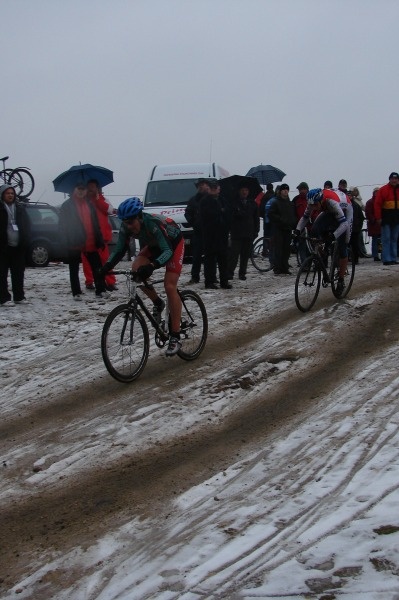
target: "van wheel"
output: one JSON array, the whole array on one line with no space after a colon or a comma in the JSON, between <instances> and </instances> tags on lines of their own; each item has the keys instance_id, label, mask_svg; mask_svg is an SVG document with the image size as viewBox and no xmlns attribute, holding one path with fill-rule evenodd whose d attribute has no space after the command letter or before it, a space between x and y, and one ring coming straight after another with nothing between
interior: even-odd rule
<instances>
[{"instance_id":1,"label":"van wheel","mask_svg":"<svg viewBox=\"0 0 399 600\"><path fill-rule=\"evenodd\" d=\"M31 246L29 251L28 258L29 264L34 267L47 267L49 263L49 258L50 254L47 245L39 242Z\"/></svg>"}]
</instances>

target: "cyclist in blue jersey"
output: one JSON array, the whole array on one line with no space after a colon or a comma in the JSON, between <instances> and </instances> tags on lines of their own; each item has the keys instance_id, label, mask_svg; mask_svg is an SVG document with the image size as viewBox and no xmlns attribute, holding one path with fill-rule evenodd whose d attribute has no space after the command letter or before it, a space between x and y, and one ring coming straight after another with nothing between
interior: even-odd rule
<instances>
[{"instance_id":1,"label":"cyclist in blue jersey","mask_svg":"<svg viewBox=\"0 0 399 600\"><path fill-rule=\"evenodd\" d=\"M184 240L180 228L172 219L143 212L143 205L140 199L132 196L121 203L118 209L118 216L122 222L115 250L101 269L103 275L112 269L125 255L131 237L139 240L140 252L134 259L132 265L132 270L137 272L141 279L145 280L151 276L154 270L166 266L166 271L164 281L164 286L168 301L170 316L170 334L168 346L165 352L166 356L174 356L181 347L180 337L181 301L177 289L177 285L183 265L184 249ZM154 304L153 315L157 322L161 322L161 317L165 304L154 289L145 288L144 291Z\"/></svg>"}]
</instances>

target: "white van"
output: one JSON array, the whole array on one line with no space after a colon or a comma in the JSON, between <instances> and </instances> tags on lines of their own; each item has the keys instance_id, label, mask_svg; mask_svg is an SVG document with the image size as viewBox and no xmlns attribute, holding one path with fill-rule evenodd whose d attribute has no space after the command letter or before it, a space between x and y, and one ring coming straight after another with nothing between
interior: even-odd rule
<instances>
[{"instance_id":1,"label":"white van","mask_svg":"<svg viewBox=\"0 0 399 600\"><path fill-rule=\"evenodd\" d=\"M161 214L171 217L181 228L185 241L185 252L186 256L191 254L190 249L192 230L188 225L184 216L185 209L188 201L196 192L195 182L200 178L214 178L219 179L230 176L228 171L215 163L198 163L196 164L185 164L157 165L152 169L144 196L143 202L145 211L154 214Z\"/></svg>"}]
</instances>

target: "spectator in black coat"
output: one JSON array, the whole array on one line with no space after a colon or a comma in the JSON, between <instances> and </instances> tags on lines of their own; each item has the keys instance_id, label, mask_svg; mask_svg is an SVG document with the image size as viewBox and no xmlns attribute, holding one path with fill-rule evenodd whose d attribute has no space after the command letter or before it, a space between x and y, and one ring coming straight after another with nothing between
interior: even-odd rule
<instances>
[{"instance_id":1,"label":"spectator in black coat","mask_svg":"<svg viewBox=\"0 0 399 600\"><path fill-rule=\"evenodd\" d=\"M292 230L295 229L296 221L294 207L289 198L289 188L288 184L283 183L280 187L275 199L272 203L269 210L269 216L271 227L273 250L273 270L275 275L284 274L290 274L289 267L289 260L291 249Z\"/></svg>"},{"instance_id":2,"label":"spectator in black coat","mask_svg":"<svg viewBox=\"0 0 399 600\"><path fill-rule=\"evenodd\" d=\"M0 306L5 307L26 303L24 288L24 279L26 252L30 234L30 223L23 203L17 201L15 190L11 185L4 185L0 187ZM14 304L8 288L8 272L10 272Z\"/></svg>"},{"instance_id":3,"label":"spectator in black coat","mask_svg":"<svg viewBox=\"0 0 399 600\"><path fill-rule=\"evenodd\" d=\"M217 180L209 180L210 192L201 199L200 208L200 212L201 226L203 235L205 289L217 289L216 280L216 269L218 266L219 271L220 287L226 289L231 289L232 285L228 283L227 261L228 249L229 219L228 206L226 200L220 196L220 186Z\"/></svg>"},{"instance_id":4,"label":"spectator in black coat","mask_svg":"<svg viewBox=\"0 0 399 600\"><path fill-rule=\"evenodd\" d=\"M239 188L237 197L232 200L231 212L230 231L231 245L229 250L228 271L228 275L229 279L233 279L235 270L239 259L239 280L246 280L247 265L251 254L252 246L254 240L258 234L260 226L258 208L255 201L250 196L250 189L244 185Z\"/></svg>"},{"instance_id":5,"label":"spectator in black coat","mask_svg":"<svg viewBox=\"0 0 399 600\"><path fill-rule=\"evenodd\" d=\"M352 202L353 214L352 228L350 240L350 245L352 249L352 252L354 264L358 264L359 260L359 256L365 256L360 247L359 238L362 234L363 223L365 218L361 207L356 201L353 197L353 190L348 190L347 194L351 201Z\"/></svg>"},{"instance_id":6,"label":"spectator in black coat","mask_svg":"<svg viewBox=\"0 0 399 600\"><path fill-rule=\"evenodd\" d=\"M199 283L203 251L203 237L200 214L200 204L203 197L210 192L209 184L208 180L204 178L199 178L196 183L197 192L188 202L185 211L185 217L188 224L193 228L193 232L191 240L192 248L192 263L190 284Z\"/></svg>"}]
</instances>

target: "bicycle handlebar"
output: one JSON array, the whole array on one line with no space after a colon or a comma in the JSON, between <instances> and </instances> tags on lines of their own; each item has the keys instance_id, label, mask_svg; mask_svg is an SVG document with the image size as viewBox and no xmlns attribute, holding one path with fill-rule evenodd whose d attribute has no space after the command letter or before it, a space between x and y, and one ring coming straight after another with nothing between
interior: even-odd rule
<instances>
[{"instance_id":1,"label":"bicycle handlebar","mask_svg":"<svg viewBox=\"0 0 399 600\"><path fill-rule=\"evenodd\" d=\"M147 285L149 286L157 284L162 282L163 280L164 279L160 279L155 281L149 281L149 278L144 280L139 276L138 277L137 271L134 271L130 269L126 270L112 270L108 272L108 274L119 275L123 275L127 277L131 277L132 280L138 283L143 283L146 287Z\"/></svg>"}]
</instances>

